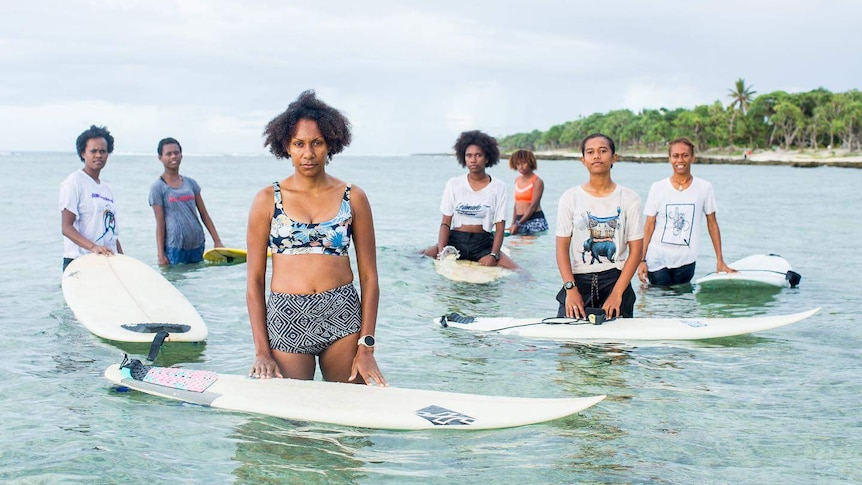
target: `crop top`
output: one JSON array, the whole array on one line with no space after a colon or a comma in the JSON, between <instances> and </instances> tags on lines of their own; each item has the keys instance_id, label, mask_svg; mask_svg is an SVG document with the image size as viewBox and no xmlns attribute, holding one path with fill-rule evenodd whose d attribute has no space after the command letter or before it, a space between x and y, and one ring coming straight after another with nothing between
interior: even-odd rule
<instances>
[{"instance_id":1,"label":"crop top","mask_svg":"<svg viewBox=\"0 0 862 485\"><path fill-rule=\"evenodd\" d=\"M304 223L293 221L284 213L280 185L277 181L273 183L275 205L270 232L270 247L273 253L286 254L325 254L339 256L347 256L352 232L352 213L350 205L350 192L351 186L347 185L337 214L331 220L319 223Z\"/></svg>"},{"instance_id":2,"label":"crop top","mask_svg":"<svg viewBox=\"0 0 862 485\"><path fill-rule=\"evenodd\" d=\"M516 202L531 202L533 195L533 182L536 180L537 176L535 173L531 178L528 185L522 188L518 186L517 182L515 183L514 198Z\"/></svg>"}]
</instances>

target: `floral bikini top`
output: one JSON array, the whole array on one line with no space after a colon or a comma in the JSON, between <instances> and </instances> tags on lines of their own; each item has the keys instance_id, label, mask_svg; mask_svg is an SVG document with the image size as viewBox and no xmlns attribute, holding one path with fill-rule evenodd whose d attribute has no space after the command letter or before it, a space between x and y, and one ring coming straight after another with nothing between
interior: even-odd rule
<instances>
[{"instance_id":1,"label":"floral bikini top","mask_svg":"<svg viewBox=\"0 0 862 485\"><path fill-rule=\"evenodd\" d=\"M335 217L328 221L317 223L304 223L293 221L284 213L280 186L277 181L273 183L275 207L270 230L270 247L273 253L288 254L326 254L338 256L347 256L351 236L352 214L350 204L350 185L346 186L339 210Z\"/></svg>"}]
</instances>

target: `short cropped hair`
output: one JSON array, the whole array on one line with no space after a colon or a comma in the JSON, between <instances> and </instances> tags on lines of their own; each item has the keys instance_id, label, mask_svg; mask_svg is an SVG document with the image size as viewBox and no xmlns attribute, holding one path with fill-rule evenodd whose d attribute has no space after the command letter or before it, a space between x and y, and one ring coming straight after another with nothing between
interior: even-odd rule
<instances>
[{"instance_id":1,"label":"short cropped hair","mask_svg":"<svg viewBox=\"0 0 862 485\"><path fill-rule=\"evenodd\" d=\"M76 149L80 159L84 161L83 153L86 149L87 142L91 139L105 138L107 145L107 151L109 154L113 152L114 146L114 139L106 127L102 126L91 125L90 128L81 133L76 140Z\"/></svg>"},{"instance_id":2,"label":"short cropped hair","mask_svg":"<svg viewBox=\"0 0 862 485\"><path fill-rule=\"evenodd\" d=\"M483 150L486 156L486 167L490 167L496 165L499 161L500 153L496 138L477 130L462 132L456 141L453 147L459 163L462 167L466 167L466 161L465 156L467 148L472 145L477 145Z\"/></svg>"},{"instance_id":3,"label":"short cropped hair","mask_svg":"<svg viewBox=\"0 0 862 485\"><path fill-rule=\"evenodd\" d=\"M179 148L180 153L182 153L182 148L179 142L174 138L170 137L166 137L158 142L157 152L160 157L163 153L163 149L164 145L171 144L176 144Z\"/></svg>"},{"instance_id":4,"label":"short cropped hair","mask_svg":"<svg viewBox=\"0 0 862 485\"><path fill-rule=\"evenodd\" d=\"M694 156L695 148L693 143L689 138L685 137L680 137L671 141L668 145L668 152L670 156L672 146L676 144L683 144L689 147L690 153Z\"/></svg>"},{"instance_id":5,"label":"short cropped hair","mask_svg":"<svg viewBox=\"0 0 862 485\"><path fill-rule=\"evenodd\" d=\"M350 122L341 112L318 99L313 90L306 90L300 94L296 100L291 103L285 111L274 118L267 124L263 133L265 140L264 144L276 158L290 158L285 146L295 134L296 127L300 119L305 119L315 121L328 147L328 157L331 161L333 155L342 152L344 148L350 144L352 138Z\"/></svg>"},{"instance_id":6,"label":"short cropped hair","mask_svg":"<svg viewBox=\"0 0 862 485\"><path fill-rule=\"evenodd\" d=\"M604 138L608 143L610 147L612 154L615 154L615 144L612 138L607 135L600 133L594 133L584 138L580 145L580 147L583 157L585 154L585 146L588 141L595 138Z\"/></svg>"},{"instance_id":7,"label":"short cropped hair","mask_svg":"<svg viewBox=\"0 0 862 485\"><path fill-rule=\"evenodd\" d=\"M509 161L509 167L514 170L517 170L517 165L523 162L527 163L531 170L537 170L537 161L535 156L533 152L529 150L520 149L511 154Z\"/></svg>"}]
</instances>

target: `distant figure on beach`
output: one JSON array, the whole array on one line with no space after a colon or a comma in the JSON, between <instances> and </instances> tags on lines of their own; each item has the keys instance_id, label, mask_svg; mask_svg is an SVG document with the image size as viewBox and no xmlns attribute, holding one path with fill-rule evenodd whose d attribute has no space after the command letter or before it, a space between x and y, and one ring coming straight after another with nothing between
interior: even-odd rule
<instances>
[{"instance_id":1,"label":"distant figure on beach","mask_svg":"<svg viewBox=\"0 0 862 485\"><path fill-rule=\"evenodd\" d=\"M499 161L500 154L496 139L478 130L462 132L453 146L459 164L469 170L467 174L451 178L445 186L440 207L443 215L436 244L423 251L424 256L438 257L446 246L454 246L459 252L459 259L475 261L484 266L500 266L511 269L519 269L518 265L508 256L501 252L505 227L506 191L505 184L499 179L495 180L486 172L486 168L496 165Z\"/></svg>"},{"instance_id":2,"label":"distant figure on beach","mask_svg":"<svg viewBox=\"0 0 862 485\"><path fill-rule=\"evenodd\" d=\"M630 282L636 271L643 246L640 197L634 191L615 183L611 176L612 167L618 159L613 140L605 134L595 133L585 138L581 143L582 161L589 173L589 181L568 190L560 197L557 215L556 242L556 261L564 286L557 295L559 305L557 317L587 318L587 309L602 309L607 318L633 317L636 297Z\"/></svg>"},{"instance_id":3,"label":"distant figure on beach","mask_svg":"<svg viewBox=\"0 0 862 485\"><path fill-rule=\"evenodd\" d=\"M544 189L544 183L535 172L537 165L536 157L532 151L526 150L517 150L510 156L509 163L510 168L519 172L514 184L514 206L512 224L509 229L511 235L520 234L527 235L545 231L549 228L547 220L541 207L541 200Z\"/></svg>"},{"instance_id":4,"label":"distant figure on beach","mask_svg":"<svg viewBox=\"0 0 862 485\"><path fill-rule=\"evenodd\" d=\"M149 194L149 204L153 209L156 221L156 237L158 261L159 265L194 263L202 261L206 240L200 220L205 225L213 240L215 247L222 247L222 243L202 198L200 185L190 177L180 175L179 171L183 156L181 144L175 139L168 137L159 141L157 151L160 160L164 167L163 173L151 186Z\"/></svg>"},{"instance_id":5,"label":"distant figure on beach","mask_svg":"<svg viewBox=\"0 0 862 485\"><path fill-rule=\"evenodd\" d=\"M247 236L247 303L256 356L249 375L258 378L280 377L312 380L318 363L324 380L385 386L386 382L374 358L375 334L379 297L375 235L370 204L364 190L327 174L325 166L352 141L350 123L342 113L318 99L312 90L304 92L281 113L269 122L264 130L265 144L276 158L290 160L293 171L291 175L264 188L256 194L249 213ZM348 252L352 238L354 244L361 296L356 290ZM268 248L272 253L272 273L268 300L265 295Z\"/></svg>"},{"instance_id":6,"label":"distant figure on beach","mask_svg":"<svg viewBox=\"0 0 862 485\"><path fill-rule=\"evenodd\" d=\"M65 178L60 185L59 198L59 208L61 212L61 227L64 238L63 271L75 258L91 253L110 255L123 252L118 236L119 230L117 225L116 208L113 192L107 184L100 179L101 172L104 168L114 147L114 138L106 128L93 125L80 134L76 141L76 152L84 165L82 169L74 172Z\"/></svg>"},{"instance_id":7,"label":"distant figure on beach","mask_svg":"<svg viewBox=\"0 0 862 485\"><path fill-rule=\"evenodd\" d=\"M638 269L638 276L641 282L659 286L668 286L689 283L695 274L695 262L699 250L702 219L706 218L707 228L715 252L717 272L736 272L723 261L720 231L716 216L716 204L712 184L691 174L691 166L695 162L694 145L688 138L677 138L669 143L669 159L673 172L670 176L652 184L644 208L645 219L644 230L644 241L645 251Z\"/></svg>"}]
</instances>

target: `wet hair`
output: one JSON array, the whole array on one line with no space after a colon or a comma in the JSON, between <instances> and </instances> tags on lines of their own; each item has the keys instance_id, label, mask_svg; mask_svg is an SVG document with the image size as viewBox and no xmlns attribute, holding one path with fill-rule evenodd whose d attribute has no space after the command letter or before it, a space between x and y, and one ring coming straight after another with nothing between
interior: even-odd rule
<instances>
[{"instance_id":1,"label":"wet hair","mask_svg":"<svg viewBox=\"0 0 862 485\"><path fill-rule=\"evenodd\" d=\"M582 156L585 156L585 146L588 141L595 138L603 138L607 141L609 145L611 150L611 154L615 154L615 144L613 140L607 135L600 133L594 133L584 138L580 145L581 153L582 151Z\"/></svg>"},{"instance_id":2,"label":"wet hair","mask_svg":"<svg viewBox=\"0 0 862 485\"><path fill-rule=\"evenodd\" d=\"M462 132L456 141L453 147L459 163L462 167L466 167L466 161L465 156L467 148L472 145L476 145L484 151L487 160L485 166L490 167L496 165L499 161L500 153L496 138L477 130Z\"/></svg>"},{"instance_id":3,"label":"wet hair","mask_svg":"<svg viewBox=\"0 0 862 485\"><path fill-rule=\"evenodd\" d=\"M76 140L76 147L77 153L82 162L84 161L83 153L86 149L87 142L91 139L105 138L107 145L107 151L109 154L113 152L114 146L114 139L105 126L98 127L95 125L91 125L90 128L81 133Z\"/></svg>"},{"instance_id":4,"label":"wet hair","mask_svg":"<svg viewBox=\"0 0 862 485\"><path fill-rule=\"evenodd\" d=\"M536 158L533 152L529 150L520 149L511 154L509 161L509 167L514 170L517 170L517 165L522 162L527 163L531 170L537 170L537 163Z\"/></svg>"},{"instance_id":5,"label":"wet hair","mask_svg":"<svg viewBox=\"0 0 862 485\"><path fill-rule=\"evenodd\" d=\"M685 137L680 137L671 141L668 145L668 152L670 156L672 146L676 144L682 144L688 146L691 154L694 155L695 149L693 142L689 138Z\"/></svg>"},{"instance_id":6,"label":"wet hair","mask_svg":"<svg viewBox=\"0 0 862 485\"><path fill-rule=\"evenodd\" d=\"M163 147L168 144L176 144L179 148L180 153L182 153L182 148L179 142L174 138L170 137L166 137L158 142L157 152L160 157L163 153Z\"/></svg>"},{"instance_id":7,"label":"wet hair","mask_svg":"<svg viewBox=\"0 0 862 485\"><path fill-rule=\"evenodd\" d=\"M267 124L263 133L265 140L264 144L276 158L290 158L285 146L295 134L297 125L300 119L305 119L315 121L328 147L328 157L331 161L333 155L342 152L344 148L350 144L352 138L350 122L341 112L318 99L313 90L306 90L300 94L296 100L291 103L285 111L274 118Z\"/></svg>"}]
</instances>

